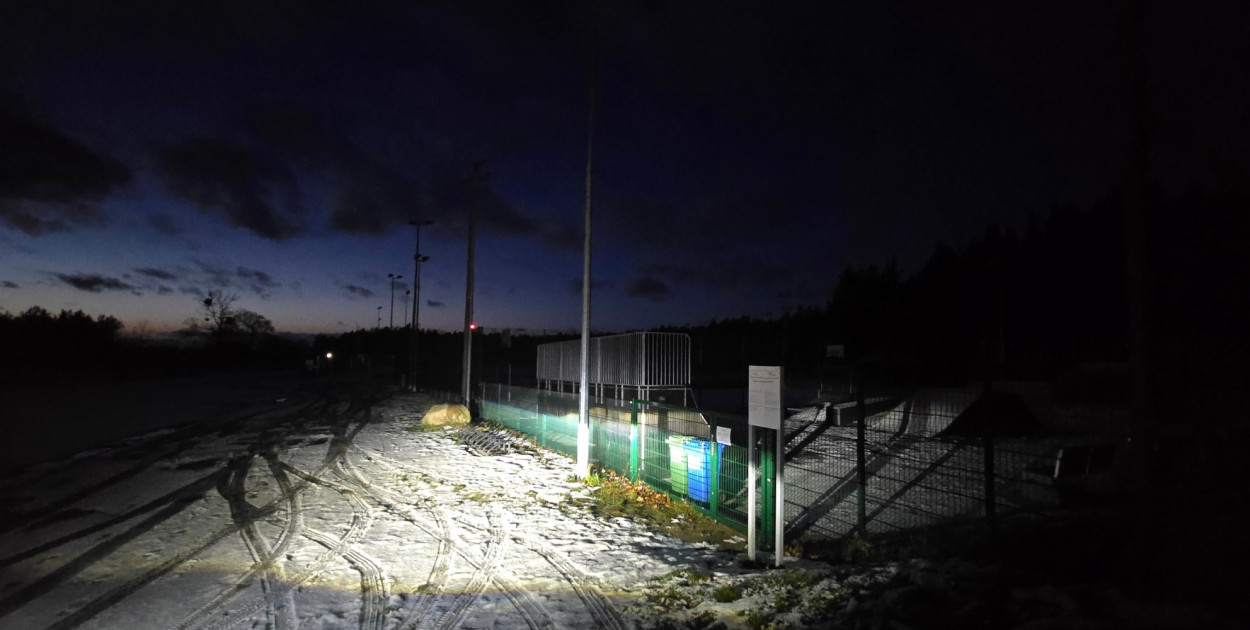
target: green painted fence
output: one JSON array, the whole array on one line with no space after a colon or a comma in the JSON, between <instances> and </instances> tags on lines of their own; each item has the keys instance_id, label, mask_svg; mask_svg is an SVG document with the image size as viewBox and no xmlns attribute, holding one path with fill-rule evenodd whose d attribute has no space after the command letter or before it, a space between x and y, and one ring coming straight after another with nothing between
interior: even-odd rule
<instances>
[{"instance_id":1,"label":"green painted fence","mask_svg":"<svg viewBox=\"0 0 1250 630\"><path fill-rule=\"evenodd\" d=\"M609 470L688 503L723 524L743 532L747 531L747 447L741 444L721 444L716 441L718 420L728 424L728 416L656 402L637 400L626 402L594 397L591 402L591 464ZM480 406L482 416L530 437L538 445L576 458L578 397L573 394L489 384L483 387ZM757 515L760 541L772 541L773 517L771 499L775 482L771 445L764 441L757 454L761 471Z\"/></svg>"}]
</instances>

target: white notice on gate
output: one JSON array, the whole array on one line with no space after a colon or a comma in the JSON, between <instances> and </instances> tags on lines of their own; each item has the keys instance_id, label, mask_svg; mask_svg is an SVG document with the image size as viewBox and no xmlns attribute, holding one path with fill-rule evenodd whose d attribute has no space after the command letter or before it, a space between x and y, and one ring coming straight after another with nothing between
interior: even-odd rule
<instances>
[{"instance_id":1,"label":"white notice on gate","mask_svg":"<svg viewBox=\"0 0 1250 630\"><path fill-rule=\"evenodd\" d=\"M723 427L717 426L716 439L718 443L725 445L731 445L731 427Z\"/></svg>"},{"instance_id":2,"label":"white notice on gate","mask_svg":"<svg viewBox=\"0 0 1250 630\"><path fill-rule=\"evenodd\" d=\"M748 413L748 420L751 425L777 430L781 428L782 411L781 407L782 397L782 366L749 366Z\"/></svg>"}]
</instances>

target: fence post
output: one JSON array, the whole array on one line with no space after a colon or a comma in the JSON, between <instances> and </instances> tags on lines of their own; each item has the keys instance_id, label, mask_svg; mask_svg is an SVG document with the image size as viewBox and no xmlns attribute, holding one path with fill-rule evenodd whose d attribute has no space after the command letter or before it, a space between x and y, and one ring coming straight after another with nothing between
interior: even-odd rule
<instances>
[{"instance_id":1,"label":"fence post","mask_svg":"<svg viewBox=\"0 0 1250 630\"><path fill-rule=\"evenodd\" d=\"M866 536L866 482L867 478L866 463L866 414L863 373L861 368L857 368L855 372L857 421L856 428L856 469L857 479L856 518L857 528L860 536Z\"/></svg>"},{"instance_id":2,"label":"fence post","mask_svg":"<svg viewBox=\"0 0 1250 630\"><path fill-rule=\"evenodd\" d=\"M771 540L774 536L775 506L775 495L776 469L774 459L774 449L771 440L776 431L766 430L764 434L764 445L758 452L760 463L761 504L760 509L760 537L764 540Z\"/></svg>"},{"instance_id":3,"label":"fence post","mask_svg":"<svg viewBox=\"0 0 1250 630\"><path fill-rule=\"evenodd\" d=\"M717 428L714 423L709 423L712 438L709 445L710 450L709 459L709 508L713 519L719 520L719 487L720 465L719 457L720 445L716 438L717 432Z\"/></svg>"},{"instance_id":4,"label":"fence post","mask_svg":"<svg viewBox=\"0 0 1250 630\"><path fill-rule=\"evenodd\" d=\"M990 420L994 415L989 395L991 391L991 383L987 378L984 391L981 420L983 453L984 488L985 506L987 525L991 532L995 532L997 528L996 507L995 469L995 462L993 438L990 426Z\"/></svg>"},{"instance_id":5,"label":"fence post","mask_svg":"<svg viewBox=\"0 0 1250 630\"><path fill-rule=\"evenodd\" d=\"M629 478L632 483L637 483L639 470L639 441L640 437L639 432L638 417L639 407L638 402L635 398L631 403L630 457L629 470Z\"/></svg>"}]
</instances>

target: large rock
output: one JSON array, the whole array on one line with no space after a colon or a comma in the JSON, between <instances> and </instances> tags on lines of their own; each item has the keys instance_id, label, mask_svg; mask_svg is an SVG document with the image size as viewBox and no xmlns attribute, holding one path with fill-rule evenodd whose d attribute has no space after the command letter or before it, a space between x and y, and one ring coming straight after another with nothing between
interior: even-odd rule
<instances>
[{"instance_id":1,"label":"large rock","mask_svg":"<svg viewBox=\"0 0 1250 630\"><path fill-rule=\"evenodd\" d=\"M471 414L466 406L458 404L438 404L431 407L423 417L421 423L426 426L451 426L455 427L467 425L471 420Z\"/></svg>"}]
</instances>

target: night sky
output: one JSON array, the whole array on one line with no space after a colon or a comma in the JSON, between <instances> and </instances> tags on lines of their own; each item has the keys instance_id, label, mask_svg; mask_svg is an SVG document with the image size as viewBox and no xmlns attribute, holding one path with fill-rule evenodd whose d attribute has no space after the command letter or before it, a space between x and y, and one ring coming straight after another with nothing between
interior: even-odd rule
<instances>
[{"instance_id":1,"label":"night sky","mask_svg":"<svg viewBox=\"0 0 1250 630\"><path fill-rule=\"evenodd\" d=\"M34 305L118 316L133 330L180 328L210 287L239 292L238 306L264 314L280 331L337 333L390 321L390 273L402 274L393 308L399 326L413 273L414 219L436 222L423 230L422 327L458 329L463 317L467 222L466 176L477 163L489 174L480 195L475 319L487 328L571 330L579 326L582 222L591 77L596 74L593 328L625 330L746 315L768 317L824 301L844 266L896 262L914 271L940 242L960 244L992 222L1018 227L1066 200L1087 206L1125 180L1129 93L1125 2L639 2L635 3L537 2L27 2L0 5L0 308L16 314ZM1153 174L1164 190L1247 185L1248 4L1147 3L1142 28Z\"/></svg>"}]
</instances>

